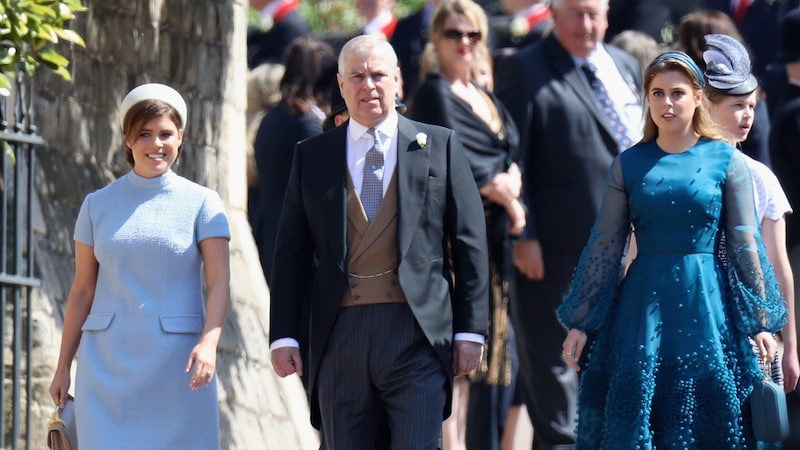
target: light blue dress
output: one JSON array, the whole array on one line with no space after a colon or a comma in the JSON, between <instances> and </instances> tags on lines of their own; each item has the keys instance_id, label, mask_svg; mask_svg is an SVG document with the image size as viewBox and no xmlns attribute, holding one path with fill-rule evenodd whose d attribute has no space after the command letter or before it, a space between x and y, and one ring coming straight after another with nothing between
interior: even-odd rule
<instances>
[{"instance_id":1,"label":"light blue dress","mask_svg":"<svg viewBox=\"0 0 800 450\"><path fill-rule=\"evenodd\" d=\"M747 337L762 331L780 331L788 315L761 241L748 168L741 153L721 142L702 139L693 147L680 155L663 152L654 141L637 145L621 154L612 162L603 206L577 268L575 278L558 312L563 325L585 331L594 337L587 368L583 369L579 397L578 449L754 449L747 398L761 374ZM635 228L638 254L624 277L620 263L631 225ZM720 235L723 229L727 237L727 266L720 263Z\"/></svg>"},{"instance_id":2,"label":"light blue dress","mask_svg":"<svg viewBox=\"0 0 800 450\"><path fill-rule=\"evenodd\" d=\"M201 253L198 244L204 239L218 237L231 238L223 205L217 193L170 172L156 178L142 178L132 171L105 187L88 195L83 202L75 227L75 240L93 247L99 266L96 290L90 313L83 324L78 356L75 396L76 421L80 450L135 450L219 449L219 426L216 381L195 391L189 389L191 373L185 373L185 365L200 336L205 320Z\"/></svg>"}]
</instances>

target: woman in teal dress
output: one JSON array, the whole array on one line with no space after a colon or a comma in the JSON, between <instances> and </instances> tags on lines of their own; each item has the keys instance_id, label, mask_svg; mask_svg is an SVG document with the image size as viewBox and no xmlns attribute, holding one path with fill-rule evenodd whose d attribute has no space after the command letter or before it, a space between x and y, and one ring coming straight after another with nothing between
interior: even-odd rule
<instances>
[{"instance_id":1,"label":"woman in teal dress","mask_svg":"<svg viewBox=\"0 0 800 450\"><path fill-rule=\"evenodd\" d=\"M780 330L786 321L786 308L762 245L755 210L751 178L743 156L721 140L708 115L702 90L703 74L687 54L672 51L658 56L645 72L645 92L648 104L643 141L618 156L610 166L603 206L575 273L575 278L558 312L569 333L563 344L563 356L571 367L582 372L576 449L754 449L747 397L762 376L747 337L754 337L764 358L771 359L777 347L771 333ZM637 244L637 255L627 270L624 255L632 230ZM720 236L726 235L727 264L720 261Z\"/></svg>"}]
</instances>

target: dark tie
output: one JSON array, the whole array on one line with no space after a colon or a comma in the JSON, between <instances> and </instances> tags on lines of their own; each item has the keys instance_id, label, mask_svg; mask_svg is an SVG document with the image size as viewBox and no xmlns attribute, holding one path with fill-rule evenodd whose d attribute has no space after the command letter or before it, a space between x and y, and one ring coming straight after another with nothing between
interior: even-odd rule
<instances>
[{"instance_id":1,"label":"dark tie","mask_svg":"<svg viewBox=\"0 0 800 450\"><path fill-rule=\"evenodd\" d=\"M591 86L595 96L596 103L601 111L605 116L614 138L618 145L619 151L623 151L628 148L633 144L627 133L627 128L622 121L602 81L596 76L597 66L587 61L581 68L585 74Z\"/></svg>"},{"instance_id":2,"label":"dark tie","mask_svg":"<svg viewBox=\"0 0 800 450\"><path fill-rule=\"evenodd\" d=\"M384 169L384 156L380 149L380 143L377 137L377 133L374 128L370 128L368 132L373 138L373 144L366 155L363 173L361 195L361 200L369 222L373 221L382 201L383 193L382 181Z\"/></svg>"}]
</instances>

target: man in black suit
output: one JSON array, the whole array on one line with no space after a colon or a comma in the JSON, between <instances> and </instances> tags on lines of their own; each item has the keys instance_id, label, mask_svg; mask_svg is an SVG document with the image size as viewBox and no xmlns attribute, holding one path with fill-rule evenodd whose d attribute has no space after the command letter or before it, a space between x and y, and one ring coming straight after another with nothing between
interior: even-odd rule
<instances>
[{"instance_id":1,"label":"man in black suit","mask_svg":"<svg viewBox=\"0 0 800 450\"><path fill-rule=\"evenodd\" d=\"M800 7L786 14L779 27L777 53L776 61L785 71L788 82L780 96L776 100L775 108L772 113L772 122L769 141L772 167L796 213L786 216L787 248L795 281L800 279L800 218L797 211L800 200L800 149L797 145L800 141L800 38ZM790 435L783 442L783 447L789 449L800 448L800 391L793 388L787 397L787 404L790 421ZM786 299L797 303L800 299L800 290L795 289L795 299Z\"/></svg>"},{"instance_id":2,"label":"man in black suit","mask_svg":"<svg viewBox=\"0 0 800 450\"><path fill-rule=\"evenodd\" d=\"M248 68L252 69L263 63L282 63L285 51L293 40L299 37L309 35L310 29L307 23L298 10L300 0L250 0L250 6L258 10L262 19L262 26L248 29L247 38L247 56Z\"/></svg>"},{"instance_id":3,"label":"man in black suit","mask_svg":"<svg viewBox=\"0 0 800 450\"><path fill-rule=\"evenodd\" d=\"M488 258L482 202L459 141L451 130L408 120L394 111L399 78L396 54L382 37L363 35L352 39L341 50L337 80L351 118L348 124L298 143L281 218L274 258L270 326L272 364L279 377L308 370L311 391L311 423L323 429L322 443L327 450L392 449L436 449L444 416L448 416L453 375L463 375L477 368L488 323ZM309 357L306 367L296 347L303 300L309 288L311 305ZM312 273L307 269L313 261L317 265Z\"/></svg>"},{"instance_id":4,"label":"man in black suit","mask_svg":"<svg viewBox=\"0 0 800 450\"><path fill-rule=\"evenodd\" d=\"M544 0L500 0L500 6L506 15L501 17L490 17L490 24L492 35L492 44L494 52L506 49L515 49L540 41L552 28L551 14L547 4Z\"/></svg>"},{"instance_id":5,"label":"man in black suit","mask_svg":"<svg viewBox=\"0 0 800 450\"><path fill-rule=\"evenodd\" d=\"M555 313L567 288L600 206L605 177L611 161L620 149L639 139L641 75L638 64L632 57L617 49L603 44L608 6L608 0L554 0L551 5L555 31L542 41L522 49L507 59L498 72L496 93L509 110L521 134L520 144L523 176L523 199L528 209L527 226L522 239L515 245L514 257L518 272L515 294L511 296L511 315L517 334L521 378L526 389L527 405L535 431L534 449L573 448L578 377L561 358L561 344L566 334ZM613 124L608 111L601 111L587 75L581 67L588 62L597 67L596 75L613 103L613 112L619 120ZM622 125L627 129L617 140L612 129Z\"/></svg>"}]
</instances>

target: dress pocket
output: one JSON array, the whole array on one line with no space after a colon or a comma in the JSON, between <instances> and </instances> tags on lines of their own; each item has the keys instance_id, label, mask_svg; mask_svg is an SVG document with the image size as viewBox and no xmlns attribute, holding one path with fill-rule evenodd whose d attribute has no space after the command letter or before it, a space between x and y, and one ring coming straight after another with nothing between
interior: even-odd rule
<instances>
[{"instance_id":1,"label":"dress pocket","mask_svg":"<svg viewBox=\"0 0 800 450\"><path fill-rule=\"evenodd\" d=\"M167 333L190 334L198 334L202 332L203 326L203 317L200 315L162 315L159 317L162 330Z\"/></svg>"},{"instance_id":2,"label":"dress pocket","mask_svg":"<svg viewBox=\"0 0 800 450\"><path fill-rule=\"evenodd\" d=\"M81 330L84 331L101 331L107 329L110 325L114 317L114 313L93 313L88 315L83 324Z\"/></svg>"}]
</instances>

